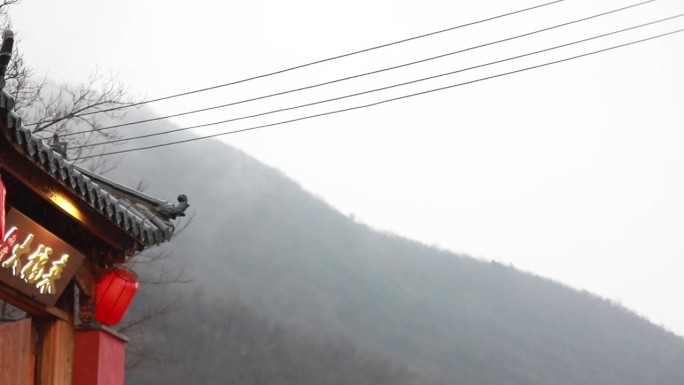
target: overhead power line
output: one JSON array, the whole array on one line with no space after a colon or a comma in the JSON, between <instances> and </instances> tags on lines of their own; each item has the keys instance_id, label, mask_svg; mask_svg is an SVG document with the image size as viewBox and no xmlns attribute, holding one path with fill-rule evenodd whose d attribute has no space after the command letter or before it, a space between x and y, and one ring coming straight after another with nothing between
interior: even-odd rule
<instances>
[{"instance_id":1,"label":"overhead power line","mask_svg":"<svg viewBox=\"0 0 684 385\"><path fill-rule=\"evenodd\" d=\"M184 116L223 108L288 94L354 79L422 63L489 46L549 31L608 15L623 11L650 3L657 0L649 0L638 3L567 22L522 34L478 45L443 54L419 60L364 73L315 84L284 91L238 101L174 114L119 124L94 129L77 131L61 135L67 137L93 132L98 132L139 124L147 123L175 117Z\"/></svg>"},{"instance_id":2,"label":"overhead power line","mask_svg":"<svg viewBox=\"0 0 684 385\"><path fill-rule=\"evenodd\" d=\"M649 41L678 33L684 32L684 28L637 40L578 55L516 70L498 74L469 81L424 91L387 99L372 103L327 112L284 121L220 133L176 141L141 147L110 152L82 157L81 159L85 159L152 149L197 141L232 134L249 131L291 123L350 111L363 109L405 99L472 84L528 71L581 58Z\"/></svg>"},{"instance_id":3,"label":"overhead power line","mask_svg":"<svg viewBox=\"0 0 684 385\"><path fill-rule=\"evenodd\" d=\"M582 43L593 40L648 26L683 17L684 13L606 33L575 41L499 60L427 77L419 79L401 83L337 97L304 104L278 109L256 114L186 127L168 130L126 138L116 139L98 143L92 143L73 147L72 149L88 148L139 139L152 137L200 128L233 122L272 114L326 103L354 97L417 83L480 68L546 52Z\"/></svg>"},{"instance_id":4,"label":"overhead power line","mask_svg":"<svg viewBox=\"0 0 684 385\"><path fill-rule=\"evenodd\" d=\"M272 76L323 63L372 51L427 37L471 26L537 9L565 1L566 0L557 0L530 7L502 14L440 30L419 35L347 53L298 65L291 67L239 80L217 85L185 92L169 95L148 100L105 109L87 112L77 115L84 116L109 112L171 99L212 90ZM63 119L56 119L45 123L51 123L60 121ZM39 123L31 123L26 126L35 125ZM657 1L651 0L647 2Z\"/></svg>"}]
</instances>

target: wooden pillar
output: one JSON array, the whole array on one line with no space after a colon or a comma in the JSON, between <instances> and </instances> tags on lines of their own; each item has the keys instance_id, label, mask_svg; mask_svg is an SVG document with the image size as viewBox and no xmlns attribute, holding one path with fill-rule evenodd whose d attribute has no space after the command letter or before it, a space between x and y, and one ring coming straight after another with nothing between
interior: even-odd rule
<instances>
[{"instance_id":1,"label":"wooden pillar","mask_svg":"<svg viewBox=\"0 0 684 385\"><path fill-rule=\"evenodd\" d=\"M38 385L72 385L72 377L74 338L74 333L73 322L57 319L41 320L40 333L42 338L39 355L38 376Z\"/></svg>"},{"instance_id":2,"label":"wooden pillar","mask_svg":"<svg viewBox=\"0 0 684 385\"><path fill-rule=\"evenodd\" d=\"M36 370L37 385L72 385L72 374L74 351L74 288L73 282L65 289L56 306L67 316L61 319L52 317L40 319L38 329L38 364Z\"/></svg>"}]
</instances>

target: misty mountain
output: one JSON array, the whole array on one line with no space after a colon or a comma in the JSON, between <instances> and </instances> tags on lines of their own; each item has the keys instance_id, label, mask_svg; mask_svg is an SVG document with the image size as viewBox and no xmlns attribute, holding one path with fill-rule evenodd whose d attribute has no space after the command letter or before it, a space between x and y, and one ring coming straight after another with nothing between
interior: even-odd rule
<instances>
[{"instance_id":1,"label":"misty mountain","mask_svg":"<svg viewBox=\"0 0 684 385\"><path fill-rule=\"evenodd\" d=\"M283 327L256 314L243 304L226 298L195 295L191 301L185 301L183 311L175 313L171 319L165 320L167 332L157 334L157 338L148 341L146 348L161 350L167 354L159 355L149 350L153 359L127 371L127 383L151 385L182 384L226 384L255 385L263 384L332 385L413 385L438 384L418 379L416 373L392 363L381 354L362 352L348 341L338 339L322 338Z\"/></svg>"},{"instance_id":2,"label":"misty mountain","mask_svg":"<svg viewBox=\"0 0 684 385\"><path fill-rule=\"evenodd\" d=\"M221 374L220 366L237 359L231 342L243 337L231 327L236 301L244 304L255 323L265 322L262 329L268 336L276 329L325 341L346 341L359 351L382 356L395 374L404 370L419 377L440 379L449 384L568 384L684 384L684 340L609 301L500 264L478 260L379 231L343 215L274 168L265 165L234 148L211 139L187 145L127 154L109 177L132 186L145 179L151 194L173 200L180 192L189 195L191 224L163 249L171 253L171 263L196 279L192 283L155 291L135 304L139 307L149 306L174 289L186 294L184 308L168 317L166 328L157 337L155 347L171 353L174 358L150 369L172 374L179 384L189 382L177 368L213 364L212 373ZM131 371L129 384L146 384L151 372ZM145 132L173 128L167 122L144 127ZM323 341L310 349L338 349ZM197 378L198 383L241 383ZM268 326L267 318L280 326Z\"/></svg>"}]
</instances>

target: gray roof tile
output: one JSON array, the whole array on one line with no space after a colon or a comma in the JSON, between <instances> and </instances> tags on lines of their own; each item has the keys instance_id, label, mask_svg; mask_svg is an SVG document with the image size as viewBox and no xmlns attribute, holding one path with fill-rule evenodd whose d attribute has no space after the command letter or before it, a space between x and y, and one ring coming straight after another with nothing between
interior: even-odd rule
<instances>
[{"instance_id":1,"label":"gray roof tile","mask_svg":"<svg viewBox=\"0 0 684 385\"><path fill-rule=\"evenodd\" d=\"M172 205L166 201L160 200L82 169L66 159L22 124L21 119L12 109L15 104L13 99L3 90L0 94L0 109L7 110L7 128L16 144L25 150L25 156L40 166L51 176L60 182L96 210L127 233L136 239L145 247L157 245L170 239L174 232L175 228L171 221L178 216L183 216L188 204L185 195L179 196L179 204Z\"/></svg>"}]
</instances>

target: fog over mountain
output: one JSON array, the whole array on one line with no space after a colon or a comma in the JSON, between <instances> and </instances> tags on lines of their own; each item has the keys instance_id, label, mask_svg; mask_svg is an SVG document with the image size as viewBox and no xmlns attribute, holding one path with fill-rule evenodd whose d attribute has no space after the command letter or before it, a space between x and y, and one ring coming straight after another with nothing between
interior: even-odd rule
<instances>
[{"instance_id":1,"label":"fog over mountain","mask_svg":"<svg viewBox=\"0 0 684 385\"><path fill-rule=\"evenodd\" d=\"M163 288L152 288L134 304L140 309L175 291L183 294L182 310L170 315L150 346L168 353L164 361L129 371L128 384L235 383L325 383L389 383L504 384L684 384L684 340L656 326L616 304L509 267L430 247L395 235L376 230L343 215L278 171L219 141L207 140L191 144L126 154L108 177L133 186L145 179L151 194L173 200L180 192L189 195L191 225L163 248L172 254L170 263L195 278L192 283ZM174 128L168 122L144 126L145 133ZM361 377L347 379L342 373L353 373ZM141 128L121 133L143 132Z\"/></svg>"}]
</instances>

